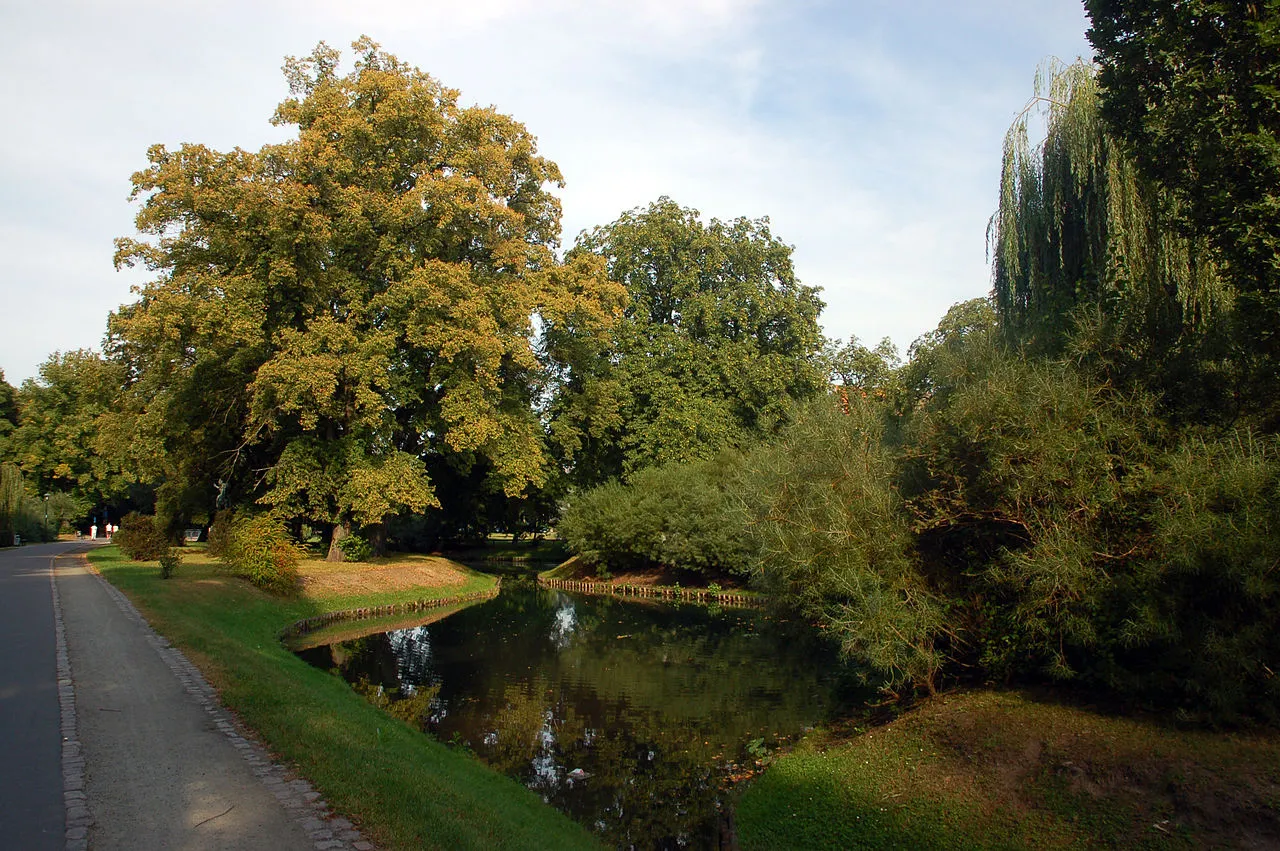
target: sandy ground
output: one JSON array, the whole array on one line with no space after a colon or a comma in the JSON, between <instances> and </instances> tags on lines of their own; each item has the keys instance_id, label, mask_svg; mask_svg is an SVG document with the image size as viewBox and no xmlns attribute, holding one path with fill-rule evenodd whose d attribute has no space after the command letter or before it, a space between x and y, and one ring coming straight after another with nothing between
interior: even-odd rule
<instances>
[{"instance_id":1,"label":"sandy ground","mask_svg":"<svg viewBox=\"0 0 1280 851\"><path fill-rule=\"evenodd\" d=\"M300 566L302 591L309 596L351 595L421 587L444 588L464 585L466 576L453 567L447 559L425 556L390 564L336 563L309 561Z\"/></svg>"}]
</instances>

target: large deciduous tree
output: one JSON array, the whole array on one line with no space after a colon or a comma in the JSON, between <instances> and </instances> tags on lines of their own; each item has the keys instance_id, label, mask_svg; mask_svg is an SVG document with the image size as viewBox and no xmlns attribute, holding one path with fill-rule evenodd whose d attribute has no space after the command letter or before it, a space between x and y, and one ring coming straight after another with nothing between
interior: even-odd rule
<instances>
[{"instance_id":1,"label":"large deciduous tree","mask_svg":"<svg viewBox=\"0 0 1280 851\"><path fill-rule=\"evenodd\" d=\"M1280 0L1086 0L1091 25L1088 35L1101 67L1103 114L1145 174L1169 189L1179 201L1182 218L1198 232L1209 237L1243 290L1275 290L1280 283Z\"/></svg>"},{"instance_id":2,"label":"large deciduous tree","mask_svg":"<svg viewBox=\"0 0 1280 851\"><path fill-rule=\"evenodd\" d=\"M1249 390L1265 428L1280 429L1280 329L1280 0L1086 0L1091 22L1088 37L1096 50L1100 71L1102 114L1142 174L1170 194L1173 220L1185 234L1205 239L1238 295L1237 335L1253 386Z\"/></svg>"},{"instance_id":3,"label":"large deciduous tree","mask_svg":"<svg viewBox=\"0 0 1280 851\"><path fill-rule=\"evenodd\" d=\"M297 138L258 150L220 153L199 145L150 149L148 167L134 175L134 196L145 199L136 224L146 239L119 241L117 263L143 263L158 276L110 320L109 350L129 368L132 397L118 426L136 429L138 460L163 482L159 496L182 503L193 491L228 502L259 501L285 516L334 525L337 538L356 525L378 524L401 511L422 511L440 502L426 463L441 456L463 466L483 457L506 492L516 495L546 478L541 426L531 407L543 370L535 349L535 316L575 317L582 334L596 333L612 319L598 262L556 263L560 209L546 185L562 183L558 167L540 156L526 127L491 108L459 107L457 93L363 38L355 43L355 70L338 75L339 52L321 44L309 57L285 62L291 96L279 105L272 123L297 127Z\"/></svg>"},{"instance_id":4,"label":"large deciduous tree","mask_svg":"<svg viewBox=\"0 0 1280 851\"><path fill-rule=\"evenodd\" d=\"M702 222L697 212L664 197L646 207L631 210L612 223L581 234L569 258L603 257L610 279L624 285L630 299L610 345L570 362L553 407L554 433L579 472L579 481L590 484L660 463L706 459L753 436L770 433L785 421L792 401L818 393L827 385L818 317L823 306L816 289L797 282L789 247L771 234L767 219Z\"/></svg>"},{"instance_id":5,"label":"large deciduous tree","mask_svg":"<svg viewBox=\"0 0 1280 851\"><path fill-rule=\"evenodd\" d=\"M86 349L52 354L39 368L38 378L24 381L16 396L18 425L11 435L11 456L38 494L69 493L80 511L124 497L132 480L116 461L117 453L103 443L99 419L111 410L121 390L124 375L120 365Z\"/></svg>"},{"instance_id":6,"label":"large deciduous tree","mask_svg":"<svg viewBox=\"0 0 1280 851\"><path fill-rule=\"evenodd\" d=\"M0 460L6 460L10 454L9 443L9 436L17 424L16 389L5 380L3 370L0 370Z\"/></svg>"}]
</instances>

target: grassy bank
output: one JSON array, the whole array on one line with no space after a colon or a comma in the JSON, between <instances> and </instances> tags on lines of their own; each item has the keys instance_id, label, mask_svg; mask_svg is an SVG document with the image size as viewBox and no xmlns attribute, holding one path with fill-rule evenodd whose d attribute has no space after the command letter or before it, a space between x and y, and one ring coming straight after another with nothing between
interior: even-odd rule
<instances>
[{"instance_id":1,"label":"grassy bank","mask_svg":"<svg viewBox=\"0 0 1280 851\"><path fill-rule=\"evenodd\" d=\"M336 677L305 664L282 647L276 636L290 623L321 612L450 596L491 588L493 579L438 559L416 558L366 566L303 565L304 591L296 600L272 597L227 574L201 553L189 553L174 579L161 580L156 565L129 562L112 547L93 551L91 559L104 576L128 595L157 630L188 654L220 692L225 703L258 733L268 748L310 780L336 810L352 818L371 839L385 849L459 849L598 848L586 830L542 803L536 795L467 756L452 751L371 706ZM434 584L426 587L401 581L407 575L430 575Z\"/></svg>"},{"instance_id":2,"label":"grassy bank","mask_svg":"<svg viewBox=\"0 0 1280 851\"><path fill-rule=\"evenodd\" d=\"M1280 848L1280 737L1275 734L1228 734L1180 730L1145 720L1113 717L1016 692L974 692L939 698L883 727L813 735L794 751L778 760L740 799L737 816L742 849L1017 849L1111 847L1122 848Z\"/></svg>"}]
</instances>

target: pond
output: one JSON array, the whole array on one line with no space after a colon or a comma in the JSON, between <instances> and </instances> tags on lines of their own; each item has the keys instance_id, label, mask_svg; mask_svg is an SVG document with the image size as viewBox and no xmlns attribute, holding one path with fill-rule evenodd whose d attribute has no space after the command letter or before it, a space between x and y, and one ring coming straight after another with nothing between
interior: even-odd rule
<instances>
[{"instance_id":1,"label":"pond","mask_svg":"<svg viewBox=\"0 0 1280 851\"><path fill-rule=\"evenodd\" d=\"M868 696L838 664L832 647L805 625L775 620L762 611L648 603L576 595L508 581L498 596L432 623L299 651L312 664L338 672L369 698L447 743L468 748L497 770L514 777L618 848L715 848L726 820L727 788L756 770L771 750L830 718L845 704Z\"/></svg>"}]
</instances>

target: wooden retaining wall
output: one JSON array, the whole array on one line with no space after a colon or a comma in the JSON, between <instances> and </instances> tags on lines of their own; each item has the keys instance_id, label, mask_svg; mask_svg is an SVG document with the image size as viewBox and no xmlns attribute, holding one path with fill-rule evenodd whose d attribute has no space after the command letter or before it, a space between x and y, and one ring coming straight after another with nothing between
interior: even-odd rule
<instances>
[{"instance_id":1,"label":"wooden retaining wall","mask_svg":"<svg viewBox=\"0 0 1280 851\"><path fill-rule=\"evenodd\" d=\"M279 636L281 640L287 641L341 621L356 621L394 615L429 611L434 609L493 598L499 593L500 584L496 587L482 591L436 599L423 599L405 603L391 604L324 613L300 620L285 628Z\"/></svg>"},{"instance_id":2,"label":"wooden retaining wall","mask_svg":"<svg viewBox=\"0 0 1280 851\"><path fill-rule=\"evenodd\" d=\"M588 594L644 598L692 602L742 608L763 608L763 602L757 597L734 591L714 591L704 588L682 588L670 586L621 584L599 581L554 579L539 577L536 582L542 587Z\"/></svg>"}]
</instances>

